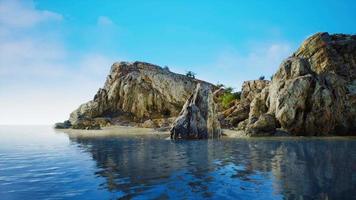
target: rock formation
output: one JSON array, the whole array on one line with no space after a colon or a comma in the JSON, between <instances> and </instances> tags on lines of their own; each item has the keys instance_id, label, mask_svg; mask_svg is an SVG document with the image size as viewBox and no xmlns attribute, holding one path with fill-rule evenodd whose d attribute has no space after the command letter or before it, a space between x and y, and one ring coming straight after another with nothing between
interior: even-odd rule
<instances>
[{"instance_id":1,"label":"rock formation","mask_svg":"<svg viewBox=\"0 0 356 200\"><path fill-rule=\"evenodd\" d=\"M172 125L172 129L170 130L172 139L200 139L215 138L219 138L221 134L220 123L218 119L218 115L216 110L216 106L213 99L213 95L211 87L205 84L198 84L195 91L185 103L181 112L179 116Z\"/></svg>"},{"instance_id":2,"label":"rock formation","mask_svg":"<svg viewBox=\"0 0 356 200\"><path fill-rule=\"evenodd\" d=\"M276 127L293 135L327 135L331 134L340 135L355 134L356 127L356 80L356 35L345 35L341 34L331 35L327 33L318 33L306 40L298 50L289 58L284 61L277 72L273 77L272 82L251 100L249 115L239 126L251 135L257 135L274 134Z\"/></svg>"},{"instance_id":3,"label":"rock formation","mask_svg":"<svg viewBox=\"0 0 356 200\"><path fill-rule=\"evenodd\" d=\"M201 138L214 137L220 134L220 126L216 120L216 109L220 112L218 117L223 127L234 127L252 136L284 134L313 136L322 135L348 135L356 133L356 35L317 33L306 40L297 51L283 62L276 73L272 76L272 81L258 80L244 82L241 93L241 98L230 103L227 110L221 110L227 105L214 104L214 100L225 94L223 89L216 90L216 87L211 84L182 75L173 73L168 70L151 64L140 62L129 63L123 62L114 64L103 88L98 91L93 100L82 105L70 115L69 122L55 124L59 129L68 127L89 129L113 124L134 125L167 129L174 119L181 113L174 123L172 137L177 138Z\"/></svg>"},{"instance_id":4,"label":"rock formation","mask_svg":"<svg viewBox=\"0 0 356 200\"><path fill-rule=\"evenodd\" d=\"M138 62L131 63L125 62L113 63L110 73L103 88L98 91L93 100L81 105L78 109L72 112L69 120L72 125L81 124L88 124L87 121L100 117L107 117L114 121L119 123L123 121L130 125L131 122L142 122L146 120L174 117L178 115L188 97L192 94L197 84L207 85L211 84L182 75L173 73L166 69L148 63Z\"/></svg>"},{"instance_id":5,"label":"rock formation","mask_svg":"<svg viewBox=\"0 0 356 200\"><path fill-rule=\"evenodd\" d=\"M236 101L235 102L230 108L220 113L220 118L223 122L221 123L226 127L237 126L240 122L248 118L250 110L250 106L251 102L263 89L269 85L270 81L264 80L254 80L252 81L245 81L243 84L241 92L241 99Z\"/></svg>"},{"instance_id":6,"label":"rock formation","mask_svg":"<svg viewBox=\"0 0 356 200\"><path fill-rule=\"evenodd\" d=\"M266 80L253 80L251 81L245 81L242 86L241 95L241 99L242 101L251 102L257 94L259 94L265 87L269 85L270 81Z\"/></svg>"}]
</instances>

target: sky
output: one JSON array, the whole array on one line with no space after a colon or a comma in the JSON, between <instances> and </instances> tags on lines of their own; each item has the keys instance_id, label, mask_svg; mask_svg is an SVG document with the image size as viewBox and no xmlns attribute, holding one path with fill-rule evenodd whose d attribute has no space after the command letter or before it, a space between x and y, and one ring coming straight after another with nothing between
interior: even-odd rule
<instances>
[{"instance_id":1,"label":"sky","mask_svg":"<svg viewBox=\"0 0 356 200\"><path fill-rule=\"evenodd\" d=\"M333 0L263 1L253 0L249 1L235 0L173 1L97 0L59 0L0 0L0 124L50 124L68 119L69 113L83 103L92 99L98 89L103 85L112 63L119 61L142 61L169 67L171 71L184 74L188 70L195 72L197 78L214 83L220 83L233 87L236 91L240 90L244 80L253 80L263 75L268 79L278 68L279 64L296 50L303 40L317 32L356 34L356 0Z\"/></svg>"}]
</instances>

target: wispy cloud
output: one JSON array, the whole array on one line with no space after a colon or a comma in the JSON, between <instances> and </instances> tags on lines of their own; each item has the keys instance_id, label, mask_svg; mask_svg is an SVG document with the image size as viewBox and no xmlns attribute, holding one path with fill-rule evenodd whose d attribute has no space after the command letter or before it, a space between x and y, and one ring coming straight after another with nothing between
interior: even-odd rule
<instances>
[{"instance_id":1,"label":"wispy cloud","mask_svg":"<svg viewBox=\"0 0 356 200\"><path fill-rule=\"evenodd\" d=\"M62 15L57 13L45 10L40 11L35 9L34 1L5 0L0 0L0 24L7 26L24 28L22 27L31 27L44 22L53 21L59 21L63 19Z\"/></svg>"},{"instance_id":2,"label":"wispy cloud","mask_svg":"<svg viewBox=\"0 0 356 200\"><path fill-rule=\"evenodd\" d=\"M241 54L237 49L228 48L221 51L217 57L215 65L222 68L234 69L238 68L243 69L254 69L259 70L262 72L273 72L280 63L282 59L286 58L290 54L292 50L291 46L287 43L273 43L271 44L263 45L254 47L248 50L248 53L245 55Z\"/></svg>"},{"instance_id":3,"label":"wispy cloud","mask_svg":"<svg viewBox=\"0 0 356 200\"><path fill-rule=\"evenodd\" d=\"M35 124L44 123L48 124L68 118L68 114L80 104L91 99L99 87L101 87L112 63L119 60L94 49L106 42L111 45L112 39L118 35L111 34L118 28L112 20L105 16L101 16L96 19L96 27L90 27L90 31L98 35L98 41L89 40L93 50L88 52L79 52L66 46L68 42L64 39L59 25L67 20L61 14L48 10L39 10L32 1L0 0L0 108L1 112L0 119L0 124ZM200 65L195 65L193 70L197 73L199 78L215 83L220 82L239 89L244 80L255 79L260 75L268 77L275 72L281 61L291 53L292 49L290 43L277 41L266 44L251 45L243 51L233 47L222 48L215 56ZM186 68L181 68L182 74Z\"/></svg>"},{"instance_id":4,"label":"wispy cloud","mask_svg":"<svg viewBox=\"0 0 356 200\"><path fill-rule=\"evenodd\" d=\"M50 11L37 9L32 1L0 1L0 96L0 109L2 114L0 116L0 124L49 124L66 119L71 111L84 102L92 98L96 91L104 82L106 73L109 71L110 65L116 60L97 52L88 52L82 53L69 50L65 45L63 38L57 36L59 31L51 29L64 20L61 14Z\"/></svg>"},{"instance_id":5,"label":"wispy cloud","mask_svg":"<svg viewBox=\"0 0 356 200\"><path fill-rule=\"evenodd\" d=\"M101 26L109 26L114 24L113 22L109 17L105 16L99 16L97 22L98 25Z\"/></svg>"},{"instance_id":6,"label":"wispy cloud","mask_svg":"<svg viewBox=\"0 0 356 200\"><path fill-rule=\"evenodd\" d=\"M271 75L275 73L283 59L287 58L292 52L292 45L286 42L272 42L274 43L265 44L251 45L248 49L244 49L243 53L239 49L228 47L223 49L208 63L203 64L199 71L197 71L199 77L214 83L219 82L235 88L235 90L240 90L243 81L258 79L260 75L265 76L267 80Z\"/></svg>"}]
</instances>

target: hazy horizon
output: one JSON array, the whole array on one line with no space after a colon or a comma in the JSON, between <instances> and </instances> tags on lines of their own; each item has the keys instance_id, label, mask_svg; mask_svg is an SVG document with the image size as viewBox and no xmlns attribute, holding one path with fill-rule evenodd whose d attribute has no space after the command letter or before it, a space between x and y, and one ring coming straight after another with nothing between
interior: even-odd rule
<instances>
[{"instance_id":1,"label":"hazy horizon","mask_svg":"<svg viewBox=\"0 0 356 200\"><path fill-rule=\"evenodd\" d=\"M103 86L106 77L112 64L118 61L143 61L162 66L168 66L171 71L183 74L189 70L197 74L196 78L213 83L221 83L239 90L243 81L257 79L262 75L268 79L277 69L282 60L296 50L303 40L317 32L356 34L356 1L290 1L286 2L274 1L263 2L259 1L226 1L222 2L210 1L156 1L152 2L144 1L139 2L125 1L91 1L0 0L0 124L11 125L51 124L68 119L70 113L81 104L92 99L99 88Z\"/></svg>"}]
</instances>

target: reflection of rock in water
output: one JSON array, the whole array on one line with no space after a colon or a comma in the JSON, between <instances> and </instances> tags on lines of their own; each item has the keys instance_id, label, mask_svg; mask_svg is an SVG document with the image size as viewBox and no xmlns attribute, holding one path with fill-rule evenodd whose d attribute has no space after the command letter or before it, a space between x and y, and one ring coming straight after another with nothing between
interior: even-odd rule
<instances>
[{"instance_id":1,"label":"reflection of rock in water","mask_svg":"<svg viewBox=\"0 0 356 200\"><path fill-rule=\"evenodd\" d=\"M271 171L275 179L274 184L275 192L283 194L288 199L299 199L302 195L304 199L347 199L356 196L356 181L355 177L356 151L356 142L345 141L311 140L299 140L295 141L283 141L255 142L249 145L249 149L251 158L251 163L253 170L262 171Z\"/></svg>"},{"instance_id":2,"label":"reflection of rock in water","mask_svg":"<svg viewBox=\"0 0 356 200\"><path fill-rule=\"evenodd\" d=\"M272 181L273 191L282 195L287 199L301 198L306 199L349 199L356 195L355 188L356 142L344 140L266 140L257 139L249 140L186 141L182 142L175 142L150 138L136 138L70 138L91 154L99 170L97 174L107 179L107 187L112 191L121 191L130 196L138 193L142 193L157 185L166 184L168 189L176 191L181 189L184 193L188 190L193 193L200 193L206 197L214 195L215 189L221 187L238 182L250 182L258 184L258 180L254 180L254 175L261 174L268 180ZM217 177L222 175L214 173L220 169L231 164L238 167L230 169L232 177ZM233 190L241 190L242 188L234 186Z\"/></svg>"},{"instance_id":3,"label":"reflection of rock in water","mask_svg":"<svg viewBox=\"0 0 356 200\"><path fill-rule=\"evenodd\" d=\"M186 143L177 142L148 138L139 139L137 138L130 137L126 138L71 138L71 141L74 141L87 151L91 153L93 158L97 163L97 167L100 169L97 174L107 179L107 188L111 191L121 191L129 195L135 193L139 193L153 185L158 184L164 179L168 179L175 173L189 169L191 174L197 180L201 178L206 182L204 175L209 171L211 161L208 155L208 147L209 141L191 141L192 145L186 145ZM194 187L199 187L199 181L196 181Z\"/></svg>"},{"instance_id":4,"label":"reflection of rock in water","mask_svg":"<svg viewBox=\"0 0 356 200\"><path fill-rule=\"evenodd\" d=\"M355 143L343 142L313 141L315 142L305 142L308 144L295 143L279 149L280 153L287 161L284 165L281 165L281 175L286 177L281 177L282 183L286 191L296 191L295 193L300 193L307 194L314 198L322 198L327 196L330 199L349 199L346 197L356 197L356 182L354 174L356 157L356 147ZM345 151L346 148L349 151Z\"/></svg>"}]
</instances>

